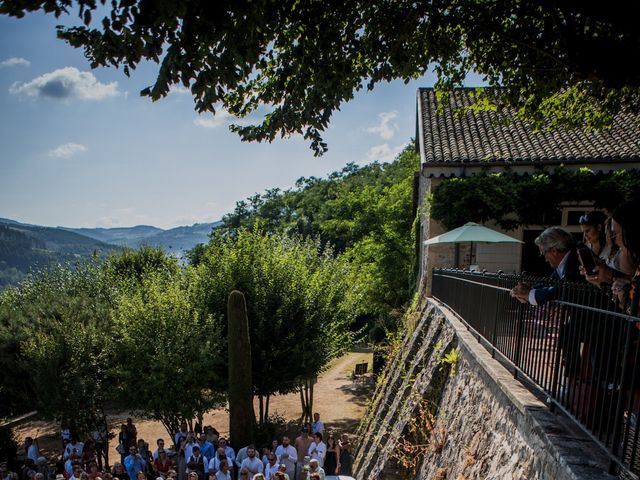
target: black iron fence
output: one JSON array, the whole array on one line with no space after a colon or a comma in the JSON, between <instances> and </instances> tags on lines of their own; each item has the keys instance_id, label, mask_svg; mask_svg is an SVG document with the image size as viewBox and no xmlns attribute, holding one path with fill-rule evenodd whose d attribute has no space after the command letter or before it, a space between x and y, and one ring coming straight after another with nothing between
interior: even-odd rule
<instances>
[{"instance_id":1,"label":"black iron fence","mask_svg":"<svg viewBox=\"0 0 640 480\"><path fill-rule=\"evenodd\" d=\"M559 408L569 415L595 440L607 450L612 460L612 472L620 467L636 475L640 473L639 430L637 426L640 409L640 319L637 315L637 299L629 300L628 289L597 288L591 285L551 281L547 278L501 274L493 274L436 268L433 273L432 295L455 311L493 354L497 354L511 365L515 376L522 376L545 393L552 408ZM510 291L519 282L554 288L553 300L541 306L523 304L511 297Z\"/></svg>"}]
</instances>

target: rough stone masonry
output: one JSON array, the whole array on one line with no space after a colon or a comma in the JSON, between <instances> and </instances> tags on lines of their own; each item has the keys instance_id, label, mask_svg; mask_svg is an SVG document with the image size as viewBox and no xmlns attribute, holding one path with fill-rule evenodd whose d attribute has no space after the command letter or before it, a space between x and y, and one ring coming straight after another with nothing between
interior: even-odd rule
<instances>
[{"instance_id":1,"label":"rough stone masonry","mask_svg":"<svg viewBox=\"0 0 640 480\"><path fill-rule=\"evenodd\" d=\"M531 393L485 350L455 316L445 307L430 299L414 331L407 335L394 358L387 365L384 382L380 385L358 433L359 446L354 464L354 475L358 480L411 478L428 480L509 479L600 479L617 478L607 474L608 461L601 449L561 414L550 412L545 403ZM433 425L429 425L431 437L414 457L418 460L415 474L402 467L398 460L403 454L399 439L419 423L419 406L425 398L433 408ZM455 365L443 361L444 357L455 360Z\"/></svg>"}]
</instances>

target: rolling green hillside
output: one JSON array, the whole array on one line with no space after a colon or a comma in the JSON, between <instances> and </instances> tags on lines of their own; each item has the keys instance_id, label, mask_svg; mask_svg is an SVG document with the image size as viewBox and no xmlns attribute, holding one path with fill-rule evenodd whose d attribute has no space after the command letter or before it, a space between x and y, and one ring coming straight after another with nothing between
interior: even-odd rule
<instances>
[{"instance_id":1,"label":"rolling green hillside","mask_svg":"<svg viewBox=\"0 0 640 480\"><path fill-rule=\"evenodd\" d=\"M49 227L21 223L13 220L0 218L0 289L20 282L29 270L48 267L50 264L72 262L96 254L100 257L106 256L109 252L125 247L136 249L143 245L158 247L181 258L185 252L200 243L208 243L209 235L221 222L197 224L164 230L156 227L143 225L131 227L107 228L83 228Z\"/></svg>"},{"instance_id":2,"label":"rolling green hillside","mask_svg":"<svg viewBox=\"0 0 640 480\"><path fill-rule=\"evenodd\" d=\"M103 256L119 248L64 229L24 224L0 218L0 289L12 284L16 284L21 281L31 269L47 268L50 264L71 262L94 255Z\"/></svg>"}]
</instances>

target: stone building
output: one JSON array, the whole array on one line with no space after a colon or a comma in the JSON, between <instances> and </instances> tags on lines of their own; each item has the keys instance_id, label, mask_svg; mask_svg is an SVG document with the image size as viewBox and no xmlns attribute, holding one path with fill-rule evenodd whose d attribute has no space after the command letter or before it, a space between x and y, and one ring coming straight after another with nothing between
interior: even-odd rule
<instances>
[{"instance_id":1,"label":"stone building","mask_svg":"<svg viewBox=\"0 0 640 480\"><path fill-rule=\"evenodd\" d=\"M472 264L489 271L520 272L534 262L537 251L530 250L534 238L551 223L562 226L575 233L579 232L578 217L594 207L591 201L579 201L562 204L561 215L546 224L526 225L511 231L504 231L492 224L486 225L526 242L524 247L518 244L477 244L471 253L468 245L445 245L424 246L423 241L444 232L445 228L428 214L427 200L442 182L450 178L509 171L519 175L529 175L541 170L552 171L561 165L568 169L588 168L593 171L607 174L620 169L638 169L640 165L640 122L637 117L626 113L618 114L611 128L602 132L590 133L578 129L562 131L534 131L530 125L517 119L514 112L483 111L474 113L467 108L473 106L475 89L459 89L440 104L433 89L424 88L417 91L416 147L420 155L421 164L418 183L420 214L420 273L421 285L429 294L431 269L435 267L468 266Z\"/></svg>"}]
</instances>

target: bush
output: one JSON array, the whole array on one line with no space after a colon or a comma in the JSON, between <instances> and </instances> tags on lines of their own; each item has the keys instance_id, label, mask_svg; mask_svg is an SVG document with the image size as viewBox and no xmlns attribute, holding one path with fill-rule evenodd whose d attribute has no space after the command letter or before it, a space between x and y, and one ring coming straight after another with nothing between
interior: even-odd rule
<instances>
[{"instance_id":1,"label":"bush","mask_svg":"<svg viewBox=\"0 0 640 480\"><path fill-rule=\"evenodd\" d=\"M14 435L13 430L9 427L0 427L0 462L7 462L8 470L16 470L18 466L17 455L19 447L18 441Z\"/></svg>"}]
</instances>

